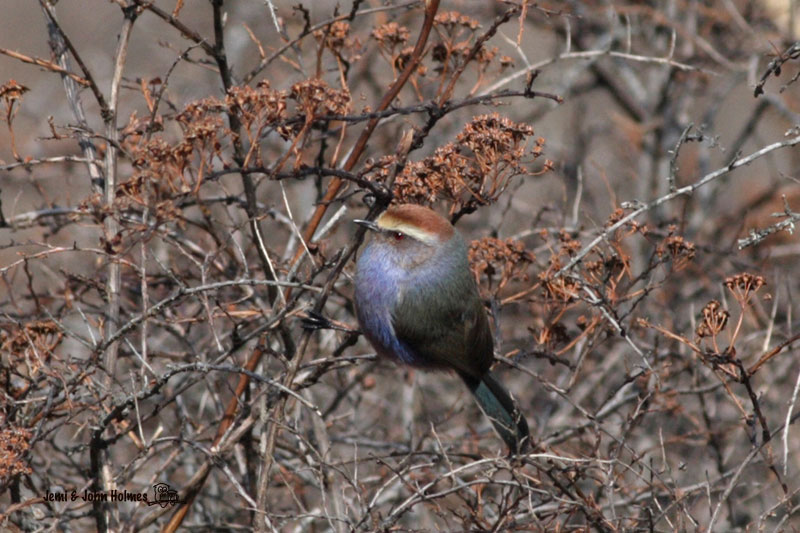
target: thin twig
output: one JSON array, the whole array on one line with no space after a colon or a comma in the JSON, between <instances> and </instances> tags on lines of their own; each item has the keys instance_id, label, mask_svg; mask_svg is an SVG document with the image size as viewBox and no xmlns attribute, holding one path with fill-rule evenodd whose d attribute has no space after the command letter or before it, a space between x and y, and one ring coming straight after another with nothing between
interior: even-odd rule
<instances>
[{"instance_id":1,"label":"thin twig","mask_svg":"<svg viewBox=\"0 0 800 533\"><path fill-rule=\"evenodd\" d=\"M800 136L768 145L745 157L738 157L731 161L728 165L707 174L695 182L658 198L636 208L616 222L608 227L597 237L575 254L567 264L554 274L555 278L565 274L575 266L593 249L605 240L618 229L622 227L642 214L654 208L681 196L688 196L701 187L727 174L740 167L745 166L758 159L770 153L783 148L797 146L800 142Z\"/></svg>"}]
</instances>

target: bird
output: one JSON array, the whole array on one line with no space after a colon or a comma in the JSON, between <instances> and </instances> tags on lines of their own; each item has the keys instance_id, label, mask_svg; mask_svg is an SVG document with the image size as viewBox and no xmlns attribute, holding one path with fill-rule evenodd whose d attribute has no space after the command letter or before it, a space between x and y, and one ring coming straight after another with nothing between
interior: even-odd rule
<instances>
[{"instance_id":1,"label":"bird","mask_svg":"<svg viewBox=\"0 0 800 533\"><path fill-rule=\"evenodd\" d=\"M361 331L380 357L421 369L454 371L463 381L512 454L521 453L531 443L527 422L507 391L489 370L494 360L494 343L486 310L469 267L467 246L462 236L447 219L428 207L412 204L391 205L374 221L357 219L353 221L368 229L372 235L357 260L354 281L354 296L357 318Z\"/></svg>"}]
</instances>

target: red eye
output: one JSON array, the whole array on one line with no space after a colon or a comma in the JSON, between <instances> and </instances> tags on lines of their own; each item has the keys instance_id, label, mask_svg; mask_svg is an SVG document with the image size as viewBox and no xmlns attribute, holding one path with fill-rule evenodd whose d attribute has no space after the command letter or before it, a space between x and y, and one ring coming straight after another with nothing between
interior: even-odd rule
<instances>
[{"instance_id":1,"label":"red eye","mask_svg":"<svg viewBox=\"0 0 800 533\"><path fill-rule=\"evenodd\" d=\"M396 231L393 234L395 240L398 241L402 241L405 236L402 232Z\"/></svg>"}]
</instances>

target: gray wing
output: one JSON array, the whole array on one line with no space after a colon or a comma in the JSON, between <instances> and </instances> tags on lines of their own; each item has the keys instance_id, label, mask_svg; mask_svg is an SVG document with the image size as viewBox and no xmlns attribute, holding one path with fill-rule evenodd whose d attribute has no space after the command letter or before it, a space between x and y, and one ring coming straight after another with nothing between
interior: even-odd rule
<instances>
[{"instance_id":1,"label":"gray wing","mask_svg":"<svg viewBox=\"0 0 800 533\"><path fill-rule=\"evenodd\" d=\"M397 338L411 349L419 361L418 365L453 369L464 375L480 378L488 371L493 359L493 340L486 312L472 278L468 274L462 279L448 284L448 288L438 287L410 291L405 294L393 317L393 325Z\"/></svg>"}]
</instances>

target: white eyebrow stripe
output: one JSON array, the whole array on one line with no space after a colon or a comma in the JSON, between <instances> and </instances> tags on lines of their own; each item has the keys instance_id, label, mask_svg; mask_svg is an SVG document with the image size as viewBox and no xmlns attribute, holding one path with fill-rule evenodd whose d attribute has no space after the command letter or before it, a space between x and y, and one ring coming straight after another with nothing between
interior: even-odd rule
<instances>
[{"instance_id":1,"label":"white eyebrow stripe","mask_svg":"<svg viewBox=\"0 0 800 533\"><path fill-rule=\"evenodd\" d=\"M408 235L424 243L431 243L435 242L436 238L434 235L424 230L417 227L390 219L391 220L379 220L378 225L383 229L391 231L398 231Z\"/></svg>"},{"instance_id":2,"label":"white eyebrow stripe","mask_svg":"<svg viewBox=\"0 0 800 533\"><path fill-rule=\"evenodd\" d=\"M426 243L431 243L435 241L435 237L431 234L423 230L409 226L402 228L398 228L398 231L405 233L416 239Z\"/></svg>"}]
</instances>

